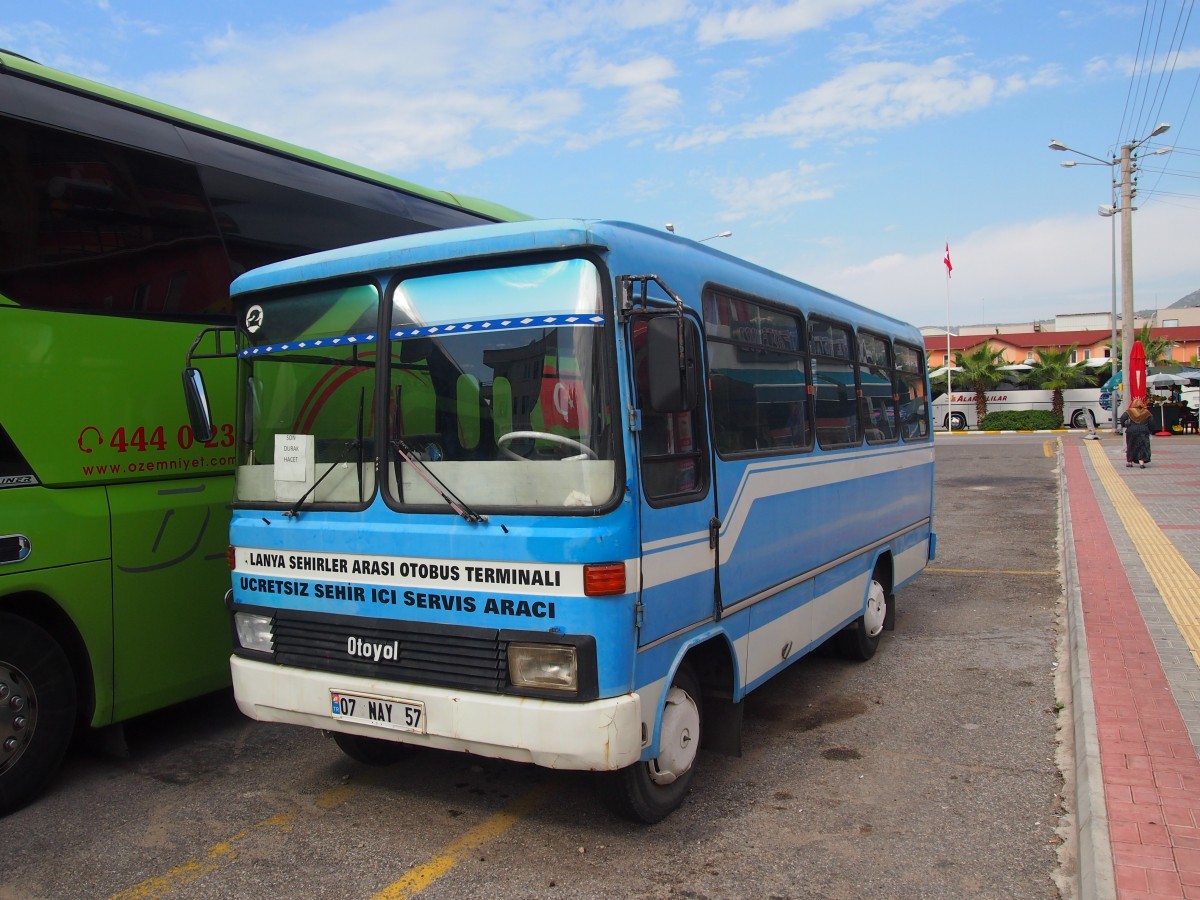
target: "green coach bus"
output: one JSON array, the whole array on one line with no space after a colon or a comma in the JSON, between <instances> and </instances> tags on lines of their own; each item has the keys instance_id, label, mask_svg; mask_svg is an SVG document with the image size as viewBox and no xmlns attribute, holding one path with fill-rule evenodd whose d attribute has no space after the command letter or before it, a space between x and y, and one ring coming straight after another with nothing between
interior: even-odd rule
<instances>
[{"instance_id":1,"label":"green coach bus","mask_svg":"<svg viewBox=\"0 0 1200 900\"><path fill-rule=\"evenodd\" d=\"M226 559L233 462L233 360L220 359L219 328L196 350L213 390L217 432L210 441L197 441L189 426L177 375L199 328L230 324L229 283L245 270L310 252L415 232L526 218L507 208L425 188L42 66L0 50L0 816L28 802L48 784L79 728L101 728L229 684L230 625L221 600L230 583Z\"/></svg>"}]
</instances>

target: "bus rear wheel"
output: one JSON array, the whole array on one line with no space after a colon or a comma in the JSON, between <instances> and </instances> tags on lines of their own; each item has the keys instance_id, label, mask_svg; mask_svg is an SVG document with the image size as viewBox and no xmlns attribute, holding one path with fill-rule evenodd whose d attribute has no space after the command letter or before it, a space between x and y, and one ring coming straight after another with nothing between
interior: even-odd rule
<instances>
[{"instance_id":1,"label":"bus rear wheel","mask_svg":"<svg viewBox=\"0 0 1200 900\"><path fill-rule=\"evenodd\" d=\"M9 614L0 614L0 816L25 805L44 789L58 768L70 744L75 724L77 701L72 669L66 654L52 636L36 624Z\"/></svg>"},{"instance_id":2,"label":"bus rear wheel","mask_svg":"<svg viewBox=\"0 0 1200 900\"><path fill-rule=\"evenodd\" d=\"M1073 412L1070 421L1070 425L1072 428L1079 429L1087 428L1089 424L1087 420L1086 412L1083 410L1077 410Z\"/></svg>"},{"instance_id":3,"label":"bus rear wheel","mask_svg":"<svg viewBox=\"0 0 1200 900\"><path fill-rule=\"evenodd\" d=\"M877 577L873 576L869 587L864 614L836 635L836 648L840 656L846 659L864 661L871 659L878 649L887 615L889 602L886 590Z\"/></svg>"},{"instance_id":4,"label":"bus rear wheel","mask_svg":"<svg viewBox=\"0 0 1200 900\"><path fill-rule=\"evenodd\" d=\"M967 422L965 414L956 412L949 415L949 427L951 431L962 431L967 430Z\"/></svg>"},{"instance_id":5,"label":"bus rear wheel","mask_svg":"<svg viewBox=\"0 0 1200 900\"><path fill-rule=\"evenodd\" d=\"M701 740L702 717L700 685L690 667L685 663L677 672L669 690L662 718L658 757L649 761L640 761L621 770L599 774L599 781L603 800L611 811L632 821L648 824L659 822L681 805L690 787Z\"/></svg>"}]
</instances>

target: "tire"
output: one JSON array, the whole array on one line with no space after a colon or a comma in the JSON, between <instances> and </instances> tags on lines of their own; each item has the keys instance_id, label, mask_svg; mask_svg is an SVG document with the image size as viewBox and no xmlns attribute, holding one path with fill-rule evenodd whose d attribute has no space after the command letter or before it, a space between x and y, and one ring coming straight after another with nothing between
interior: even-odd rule
<instances>
[{"instance_id":1,"label":"tire","mask_svg":"<svg viewBox=\"0 0 1200 900\"><path fill-rule=\"evenodd\" d=\"M857 661L866 661L874 656L880 643L883 629L891 600L881 582L873 575L869 586L865 613L837 634L835 640L836 650L842 658Z\"/></svg>"},{"instance_id":2,"label":"tire","mask_svg":"<svg viewBox=\"0 0 1200 900\"><path fill-rule=\"evenodd\" d=\"M967 421L965 415L961 413L953 413L949 416L950 430L955 431L963 431L967 430Z\"/></svg>"},{"instance_id":3,"label":"tire","mask_svg":"<svg viewBox=\"0 0 1200 900\"><path fill-rule=\"evenodd\" d=\"M1070 428L1080 429L1087 428L1088 424L1086 413L1084 410L1076 410L1072 415L1070 421Z\"/></svg>"},{"instance_id":4,"label":"tire","mask_svg":"<svg viewBox=\"0 0 1200 900\"><path fill-rule=\"evenodd\" d=\"M365 737L353 734L334 732L333 737L336 744L343 753L357 762L372 766L389 766L399 761L409 753L411 747L399 742Z\"/></svg>"},{"instance_id":5,"label":"tire","mask_svg":"<svg viewBox=\"0 0 1200 900\"><path fill-rule=\"evenodd\" d=\"M19 808L41 793L57 771L72 740L77 712L77 698L73 671L65 652L53 637L38 625L13 615L0 613L0 817Z\"/></svg>"},{"instance_id":6,"label":"tire","mask_svg":"<svg viewBox=\"0 0 1200 900\"><path fill-rule=\"evenodd\" d=\"M600 774L598 779L602 798L611 811L631 821L648 824L658 823L681 805L689 790L693 778L702 735L702 708L700 685L690 667L685 663L678 670L669 690L660 735L660 755L655 760L639 762L620 770Z\"/></svg>"}]
</instances>

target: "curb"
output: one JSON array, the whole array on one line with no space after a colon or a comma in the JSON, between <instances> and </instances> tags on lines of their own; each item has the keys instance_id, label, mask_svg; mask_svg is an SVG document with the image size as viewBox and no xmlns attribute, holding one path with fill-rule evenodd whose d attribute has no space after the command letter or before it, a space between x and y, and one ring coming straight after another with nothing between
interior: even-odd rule
<instances>
[{"instance_id":1,"label":"curb","mask_svg":"<svg viewBox=\"0 0 1200 900\"><path fill-rule=\"evenodd\" d=\"M1074 762L1074 832L1078 842L1076 882L1082 898L1116 898L1115 874L1101 766L1090 666L1070 511L1064 449L1060 446L1057 453L1060 468L1059 483L1060 527L1066 612L1067 677L1060 684L1070 692L1066 700L1071 713L1072 726L1071 733Z\"/></svg>"},{"instance_id":2,"label":"curb","mask_svg":"<svg viewBox=\"0 0 1200 900\"><path fill-rule=\"evenodd\" d=\"M973 431L967 430L953 431L939 430L935 429L933 433L936 436L970 436L993 435L1032 434L1066 434L1071 433L1071 429L1062 428L1058 429L1020 430L991 430L985 431L977 430Z\"/></svg>"}]
</instances>

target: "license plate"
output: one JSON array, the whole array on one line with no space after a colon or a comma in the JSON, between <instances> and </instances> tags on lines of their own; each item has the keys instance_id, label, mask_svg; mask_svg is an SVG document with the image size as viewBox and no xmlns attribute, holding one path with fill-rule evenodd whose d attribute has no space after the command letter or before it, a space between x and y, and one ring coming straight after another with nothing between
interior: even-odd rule
<instances>
[{"instance_id":1,"label":"license plate","mask_svg":"<svg viewBox=\"0 0 1200 900\"><path fill-rule=\"evenodd\" d=\"M335 691L331 691L331 713L334 718L362 723L395 730L422 734L426 732L424 703L395 698Z\"/></svg>"}]
</instances>

